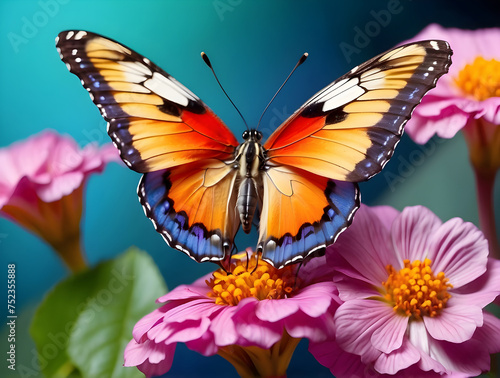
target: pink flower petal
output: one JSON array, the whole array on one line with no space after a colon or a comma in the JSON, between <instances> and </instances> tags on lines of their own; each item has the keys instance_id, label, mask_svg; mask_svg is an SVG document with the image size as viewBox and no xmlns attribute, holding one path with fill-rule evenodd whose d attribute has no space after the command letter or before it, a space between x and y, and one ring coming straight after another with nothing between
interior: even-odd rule
<instances>
[{"instance_id":1,"label":"pink flower petal","mask_svg":"<svg viewBox=\"0 0 500 378\"><path fill-rule=\"evenodd\" d=\"M181 324L179 323L169 323L169 327L172 331L170 337L166 338L165 341L166 344L171 344L179 342L186 342L199 339L205 334L210 326L211 320L205 317L200 319L186 321ZM148 334L148 338L155 340L156 343L160 341L155 339ZM160 336L161 341L161 335L157 334Z\"/></svg>"},{"instance_id":2,"label":"pink flower petal","mask_svg":"<svg viewBox=\"0 0 500 378\"><path fill-rule=\"evenodd\" d=\"M133 336L136 341L140 342L143 337L151 327L153 327L158 321L163 319L166 309L162 308L154 310L154 311L146 315L138 321L134 327L133 332Z\"/></svg>"},{"instance_id":3,"label":"pink flower petal","mask_svg":"<svg viewBox=\"0 0 500 378\"><path fill-rule=\"evenodd\" d=\"M472 339L459 344L436 340L429 338L429 351L431 358L441 363L445 367L446 372L450 372L467 377L477 376L483 372L489 370L490 366L490 357L486 347L477 340Z\"/></svg>"},{"instance_id":4,"label":"pink flower petal","mask_svg":"<svg viewBox=\"0 0 500 378\"><path fill-rule=\"evenodd\" d=\"M387 308L385 313L380 313L380 319L382 322L380 326L373 332L371 339L372 345L383 353L389 353L401 347L403 340L403 338L407 328L409 318L406 316L402 316L395 313L393 309L386 305Z\"/></svg>"},{"instance_id":5,"label":"pink flower petal","mask_svg":"<svg viewBox=\"0 0 500 378\"><path fill-rule=\"evenodd\" d=\"M233 316L237 309L231 306L226 306L213 318L210 326L210 330L214 336L214 341L216 345L220 346L224 346L236 344L238 340L238 335L236 331L235 325L233 321Z\"/></svg>"},{"instance_id":6,"label":"pink flower petal","mask_svg":"<svg viewBox=\"0 0 500 378\"><path fill-rule=\"evenodd\" d=\"M413 321L408 323L407 336L409 342L420 351L420 355L419 368L425 371L434 371L438 373L446 373L446 368L434 358L430 356L434 353L431 349L433 344L423 321Z\"/></svg>"},{"instance_id":7,"label":"pink flower petal","mask_svg":"<svg viewBox=\"0 0 500 378\"><path fill-rule=\"evenodd\" d=\"M474 280L485 272L488 254L488 247L487 242L482 233L472 224L464 221L459 218L453 218L434 231L429 240L428 258L432 260L432 268L435 274L439 272L444 272L446 276L450 281L454 288L458 288Z\"/></svg>"},{"instance_id":8,"label":"pink flower petal","mask_svg":"<svg viewBox=\"0 0 500 378\"><path fill-rule=\"evenodd\" d=\"M159 303L164 303L170 301L177 300L196 299L203 299L208 300L207 294L210 290L208 286L204 282L210 278L213 274L208 274L203 277L191 285L181 285L161 297L156 301ZM202 281L203 289L195 283Z\"/></svg>"},{"instance_id":9,"label":"pink flower petal","mask_svg":"<svg viewBox=\"0 0 500 378\"><path fill-rule=\"evenodd\" d=\"M348 353L343 350L333 341L327 341L323 343L309 343L309 350L314 356L320 364L330 369L331 373L335 376L340 378L345 377L354 377L352 378L370 376L370 375L365 374L365 367L361 362L360 357L354 354Z\"/></svg>"},{"instance_id":10,"label":"pink flower petal","mask_svg":"<svg viewBox=\"0 0 500 378\"><path fill-rule=\"evenodd\" d=\"M233 318L236 330L241 339L238 345L246 346L255 345L267 349L281 339L284 328L282 322L275 323L262 321L255 315L255 308L257 304L256 301L247 301L238 309ZM250 300L255 298L246 298Z\"/></svg>"},{"instance_id":11,"label":"pink flower petal","mask_svg":"<svg viewBox=\"0 0 500 378\"><path fill-rule=\"evenodd\" d=\"M294 300L294 298L283 300L265 300L261 301L256 304L255 314L260 320L274 322L281 320L295 313L299 310L299 306L298 301Z\"/></svg>"},{"instance_id":12,"label":"pink flower petal","mask_svg":"<svg viewBox=\"0 0 500 378\"><path fill-rule=\"evenodd\" d=\"M379 218L376 211L363 205L355 216L353 223L339 238L337 242L327 249L327 262L335 267L336 271L341 272L348 276L364 281L370 284L378 285L387 278L387 273L386 269L387 261L387 255L392 256L392 251L386 247L389 245L389 232ZM342 290L340 294L342 298Z\"/></svg>"},{"instance_id":13,"label":"pink flower petal","mask_svg":"<svg viewBox=\"0 0 500 378\"><path fill-rule=\"evenodd\" d=\"M429 248L429 236L443 223L436 215L426 208L421 206L406 207L401 214L401 216L394 221L392 229L392 241L397 257L397 262L399 266L393 264L394 268L399 269L403 267L403 260L407 259L411 262L417 260L423 261L427 256ZM389 261L385 263L393 263Z\"/></svg>"},{"instance_id":14,"label":"pink flower petal","mask_svg":"<svg viewBox=\"0 0 500 378\"><path fill-rule=\"evenodd\" d=\"M433 317L424 317L423 321L429 334L435 339L439 340L443 340L455 343L460 343L470 339L478 326L482 326L483 318L482 309L474 306L455 305L457 306L449 306L443 309L439 316ZM451 300L447 303L450 304Z\"/></svg>"},{"instance_id":15,"label":"pink flower petal","mask_svg":"<svg viewBox=\"0 0 500 378\"><path fill-rule=\"evenodd\" d=\"M416 348L406 340L405 341L400 348L388 354L383 353L379 356L375 362L374 366L375 370L383 374L388 374L393 375L400 371L409 367L417 363L420 359L420 354L417 348Z\"/></svg>"},{"instance_id":16,"label":"pink flower petal","mask_svg":"<svg viewBox=\"0 0 500 378\"><path fill-rule=\"evenodd\" d=\"M307 338L311 341L318 342L334 338L335 332L335 327L333 319L333 309L331 314L327 314L320 317L312 318L302 313L296 314L296 316L285 319L284 324L285 328L290 336L298 339Z\"/></svg>"},{"instance_id":17,"label":"pink flower petal","mask_svg":"<svg viewBox=\"0 0 500 378\"><path fill-rule=\"evenodd\" d=\"M364 277L356 275L353 273L349 272L346 274L338 272L334 278L334 282L337 287L339 291L339 296L342 301L346 301L354 299L377 297L380 293L374 283L370 283L366 282ZM339 263L339 271L341 265ZM344 268L343 271L347 271ZM380 285L382 281L378 284Z\"/></svg>"},{"instance_id":18,"label":"pink flower petal","mask_svg":"<svg viewBox=\"0 0 500 378\"><path fill-rule=\"evenodd\" d=\"M474 305L482 308L494 301L494 300L500 293L500 280L497 278L500 277L500 261L492 258L488 258L488 262L486 272L478 278L466 285L462 286L458 289L453 289L452 292L454 302L466 305Z\"/></svg>"},{"instance_id":19,"label":"pink flower petal","mask_svg":"<svg viewBox=\"0 0 500 378\"><path fill-rule=\"evenodd\" d=\"M360 355L367 353L370 349L375 348L378 350L393 350L401 345L405 327L402 326L406 323L403 319L397 319L391 307L385 303L375 300L368 300L359 299L347 301L337 309L334 319L336 327L336 338L338 343L345 351ZM374 336L375 332L382 327L389 321L397 328L387 328L385 337L379 333Z\"/></svg>"},{"instance_id":20,"label":"pink flower petal","mask_svg":"<svg viewBox=\"0 0 500 378\"><path fill-rule=\"evenodd\" d=\"M488 353L491 354L497 353L500 349L500 319L493 315L483 311L483 325L477 329L473 336L473 339L478 341L480 344L486 348Z\"/></svg>"},{"instance_id":21,"label":"pink flower petal","mask_svg":"<svg viewBox=\"0 0 500 378\"><path fill-rule=\"evenodd\" d=\"M136 366L148 377L161 375L170 370L172 364L176 346L175 344L167 345L156 345L149 341L138 345L133 339L127 346L124 353L124 366Z\"/></svg>"}]
</instances>

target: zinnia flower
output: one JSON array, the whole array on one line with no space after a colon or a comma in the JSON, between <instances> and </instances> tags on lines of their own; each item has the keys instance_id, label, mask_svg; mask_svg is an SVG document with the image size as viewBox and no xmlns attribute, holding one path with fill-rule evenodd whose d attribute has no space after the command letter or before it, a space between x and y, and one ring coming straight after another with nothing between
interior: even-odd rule
<instances>
[{"instance_id":1,"label":"zinnia flower","mask_svg":"<svg viewBox=\"0 0 500 378\"><path fill-rule=\"evenodd\" d=\"M24 227L39 236L52 246L70 268L75 271L85 267L80 244L80 224L84 184L91 173L102 171L107 162L120 159L116 150L111 144L100 149L95 145L89 145L82 149L69 137L59 135L52 131L45 131L21 142L17 142L8 147L0 149L0 214Z\"/></svg>"},{"instance_id":2,"label":"zinnia flower","mask_svg":"<svg viewBox=\"0 0 500 378\"><path fill-rule=\"evenodd\" d=\"M157 300L164 305L141 319L134 328L133 336L124 353L125 366L136 366L149 377L167 372L171 368L176 343L183 342L189 348L206 356L218 354L230 361L242 377L260 376L275 377L284 376L294 350L300 339L305 337L317 343L333 336L333 314L338 302L337 294L331 275L323 281L325 271L316 268L325 262L324 257L314 259L311 263L301 268L297 276L296 265L278 270L259 259L257 268L254 256L247 263L244 253L233 257L234 263L229 274L220 269L201 278L192 284L178 287Z\"/></svg>"},{"instance_id":3,"label":"zinnia flower","mask_svg":"<svg viewBox=\"0 0 500 378\"><path fill-rule=\"evenodd\" d=\"M462 129L468 145L471 162L475 171L478 197L480 225L489 242L491 254L500 259L500 250L497 240L493 207L493 189L496 173L500 166L500 28L472 30L449 29L433 24L426 28L414 38L407 42L426 39L443 39L449 42L453 51L453 61L448 74L442 77L435 88L428 93L417 107L406 127L406 131L415 142L424 144L435 134L444 138L451 138Z\"/></svg>"},{"instance_id":4,"label":"zinnia flower","mask_svg":"<svg viewBox=\"0 0 500 378\"><path fill-rule=\"evenodd\" d=\"M358 212L352 225L327 252L327 262L335 268L334 277L342 302L334 316L336 340L313 345L309 350L338 377L374 377L386 374L400 376L475 376L490 369L490 354L500 352L500 320L482 309L500 294L500 261L488 258L487 242L480 231L473 225L456 218L443 223L429 210L421 206L406 208L401 214L389 207L370 208L363 206Z\"/></svg>"}]
</instances>

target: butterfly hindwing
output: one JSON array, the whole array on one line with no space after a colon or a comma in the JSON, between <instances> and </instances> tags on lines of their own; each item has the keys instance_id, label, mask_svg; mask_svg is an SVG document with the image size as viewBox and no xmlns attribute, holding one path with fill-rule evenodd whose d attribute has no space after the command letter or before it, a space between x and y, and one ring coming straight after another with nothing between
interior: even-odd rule
<instances>
[{"instance_id":1,"label":"butterfly hindwing","mask_svg":"<svg viewBox=\"0 0 500 378\"><path fill-rule=\"evenodd\" d=\"M268 206L264 205L258 246L266 260L279 261L280 265L301 260L318 249L330 244L350 224L353 214L359 206L359 193L352 183L367 180L380 171L390 158L403 132L404 125L427 91L434 87L439 77L446 73L451 63L451 49L446 41L423 41L398 47L382 54L356 67L315 95L277 129L263 145L267 158L267 169L264 179L264 201ZM287 210L279 210L272 205L274 201L284 204ZM336 179L342 181L341 185L335 185L337 192L329 190ZM324 215L336 211L334 220ZM307 228L309 237L304 239L304 233ZM284 188L292 187L288 195ZM291 222L286 217L301 220ZM300 200L309 205L301 207ZM307 172L296 176L296 171Z\"/></svg>"},{"instance_id":2,"label":"butterfly hindwing","mask_svg":"<svg viewBox=\"0 0 500 378\"><path fill-rule=\"evenodd\" d=\"M235 185L236 171L219 160L206 161L204 165L196 164L188 164L154 172L146 173L141 180L138 191L141 203L147 216L152 219L156 229L170 246L187 254L198 262L223 260L231 251L235 234L239 225L239 220L235 213L236 199Z\"/></svg>"},{"instance_id":3,"label":"butterfly hindwing","mask_svg":"<svg viewBox=\"0 0 500 378\"><path fill-rule=\"evenodd\" d=\"M267 169L263 179L263 205L260 223L260 230L258 250L263 252L263 259L279 268L291 263L303 260L307 256L333 243L341 232L349 226L360 203L360 194L356 183L337 181L292 168L280 166L275 168Z\"/></svg>"}]
</instances>

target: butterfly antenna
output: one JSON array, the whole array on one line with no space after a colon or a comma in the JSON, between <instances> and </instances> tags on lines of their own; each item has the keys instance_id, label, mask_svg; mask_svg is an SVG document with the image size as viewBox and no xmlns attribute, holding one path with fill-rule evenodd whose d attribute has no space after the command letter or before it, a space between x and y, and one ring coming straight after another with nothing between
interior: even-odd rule
<instances>
[{"instance_id":1,"label":"butterfly antenna","mask_svg":"<svg viewBox=\"0 0 500 378\"><path fill-rule=\"evenodd\" d=\"M304 63L308 56L308 54L306 51L301 57L283 83L276 92L265 108L258 122L256 129L257 130L259 126L264 115L271 104L281 90L287 82L297 68L303 63Z\"/></svg>"},{"instance_id":2,"label":"butterfly antenna","mask_svg":"<svg viewBox=\"0 0 500 378\"><path fill-rule=\"evenodd\" d=\"M206 53L202 52L201 51L201 56L203 60L206 64L211 70L218 84L222 90L225 95L236 110L243 121L247 129L248 131L249 129L248 125L242 114L231 99L224 89L217 76L208 57Z\"/></svg>"}]
</instances>

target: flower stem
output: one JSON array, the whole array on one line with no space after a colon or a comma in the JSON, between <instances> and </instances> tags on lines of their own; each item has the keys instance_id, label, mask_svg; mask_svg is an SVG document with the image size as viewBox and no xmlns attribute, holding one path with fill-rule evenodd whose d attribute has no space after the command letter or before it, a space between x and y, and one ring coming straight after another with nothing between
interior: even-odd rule
<instances>
[{"instance_id":1,"label":"flower stem","mask_svg":"<svg viewBox=\"0 0 500 378\"><path fill-rule=\"evenodd\" d=\"M495 180L495 172L489 173L482 172L476 169L475 171L477 191L477 195L479 218L480 226L484 234L488 241L489 245L490 256L500 260L500 249L496 232L496 228L493 198L493 192Z\"/></svg>"},{"instance_id":2,"label":"flower stem","mask_svg":"<svg viewBox=\"0 0 500 378\"><path fill-rule=\"evenodd\" d=\"M52 246L56 252L61 258L68 268L74 273L78 272L85 269L87 265L84 259L84 254L81 247L80 237L78 236L65 240L64 243L57 245L52 245Z\"/></svg>"},{"instance_id":3,"label":"flower stem","mask_svg":"<svg viewBox=\"0 0 500 378\"><path fill-rule=\"evenodd\" d=\"M493 191L496 173L500 168L500 126L491 123L482 118L470 122L462 129L464 133L466 141L468 145L470 161L475 173L476 180L478 209L480 226L489 244L490 256L500 260L500 250L496 232L494 210Z\"/></svg>"},{"instance_id":4,"label":"flower stem","mask_svg":"<svg viewBox=\"0 0 500 378\"><path fill-rule=\"evenodd\" d=\"M286 377L286 372L294 351L300 340L301 339L292 338L285 330L282 339L274 344L270 349L263 349L255 346L241 347L237 345L227 346L219 349L218 354L231 363L235 368L240 376L244 378L259 377L275 378Z\"/></svg>"}]
</instances>

